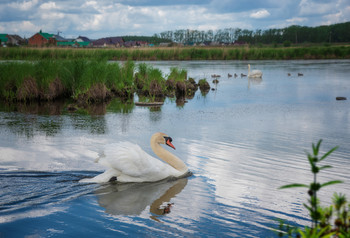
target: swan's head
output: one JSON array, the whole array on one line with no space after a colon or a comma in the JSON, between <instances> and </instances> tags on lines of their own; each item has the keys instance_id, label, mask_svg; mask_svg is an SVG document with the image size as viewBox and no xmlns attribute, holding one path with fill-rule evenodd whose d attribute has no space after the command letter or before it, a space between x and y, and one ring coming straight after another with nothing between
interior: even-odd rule
<instances>
[{"instance_id":1,"label":"swan's head","mask_svg":"<svg viewBox=\"0 0 350 238\"><path fill-rule=\"evenodd\" d=\"M164 133L159 133L161 132L157 133L156 133L152 136L151 141L153 140L157 143L160 144L164 144L174 149L175 149L174 145L172 143L172 138L166 134Z\"/></svg>"}]
</instances>

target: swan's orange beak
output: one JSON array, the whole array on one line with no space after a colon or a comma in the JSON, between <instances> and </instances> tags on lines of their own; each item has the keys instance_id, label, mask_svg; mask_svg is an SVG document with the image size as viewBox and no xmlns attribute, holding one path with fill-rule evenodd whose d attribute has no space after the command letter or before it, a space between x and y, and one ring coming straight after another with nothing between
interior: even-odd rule
<instances>
[{"instance_id":1,"label":"swan's orange beak","mask_svg":"<svg viewBox=\"0 0 350 238\"><path fill-rule=\"evenodd\" d=\"M173 144L171 143L172 141L173 140L169 137L165 138L166 140L166 145L167 145L174 149L175 151L175 148Z\"/></svg>"}]
</instances>

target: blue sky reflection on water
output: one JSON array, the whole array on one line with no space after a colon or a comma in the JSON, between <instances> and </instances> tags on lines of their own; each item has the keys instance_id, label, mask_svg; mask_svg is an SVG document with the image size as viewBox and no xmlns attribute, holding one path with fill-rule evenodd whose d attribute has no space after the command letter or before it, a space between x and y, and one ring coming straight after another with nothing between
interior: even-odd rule
<instances>
[{"instance_id":1,"label":"blue sky reflection on water","mask_svg":"<svg viewBox=\"0 0 350 238\"><path fill-rule=\"evenodd\" d=\"M49 115L30 112L0 112L0 171L1 186L0 235L38 235L49 234L53 236L91 234L102 234L107 237L118 235L153 236L206 236L261 237L270 236L275 217L285 219L295 224L308 225L307 212L302 204L307 200L306 192L301 189L291 190L277 190L279 186L289 183L311 181L309 167L304 150L310 150L312 142L323 139L322 149L323 153L338 144L340 148L326 162L334 167L319 176L322 181L341 179L346 183L328 187L321 191L322 203L328 204L334 191L344 192L349 197L349 153L350 123L349 101L336 101L335 96L348 96L350 82L347 76L350 68L350 60L328 61L253 61L249 62L233 61L185 62L148 62L166 72L172 65L188 69L188 75L197 79L206 77L213 87L211 74L221 74L216 90L204 96L197 92L195 96L182 106L176 106L174 100L167 99L164 106L158 111L140 107L130 107L126 113L119 112L118 103L107 108L102 115L75 114ZM80 178L94 176L104 169L93 162L104 144L127 140L138 144L150 154L149 138L156 131L162 131L171 135L176 149L174 153L184 160L194 174L177 186L175 181L143 186L83 185L78 183ZM227 74L246 72L248 63L263 71L264 75L261 81L250 81L246 78L228 78ZM170 214L163 215L159 209L170 203L174 203ZM304 76L298 77L297 72L302 72Z\"/></svg>"}]
</instances>

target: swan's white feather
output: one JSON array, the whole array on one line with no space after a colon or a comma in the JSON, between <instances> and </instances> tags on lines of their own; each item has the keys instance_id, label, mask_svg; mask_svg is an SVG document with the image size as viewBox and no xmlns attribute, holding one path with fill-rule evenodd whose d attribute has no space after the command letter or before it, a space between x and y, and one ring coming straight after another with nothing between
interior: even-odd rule
<instances>
[{"instance_id":1,"label":"swan's white feather","mask_svg":"<svg viewBox=\"0 0 350 238\"><path fill-rule=\"evenodd\" d=\"M250 64L248 64L248 77L251 78L262 78L263 73L261 72L263 71L258 70L254 70L250 71Z\"/></svg>"},{"instance_id":2,"label":"swan's white feather","mask_svg":"<svg viewBox=\"0 0 350 238\"><path fill-rule=\"evenodd\" d=\"M145 182L158 181L172 176L177 177L182 175L180 171L177 170L168 164L161 161L145 152L140 146L129 142L122 142L118 143L106 145L104 152L96 161L108 169L102 174L90 179L84 179L83 182L95 182L99 183L103 182L107 182L113 177L117 177L117 181L122 182Z\"/></svg>"}]
</instances>

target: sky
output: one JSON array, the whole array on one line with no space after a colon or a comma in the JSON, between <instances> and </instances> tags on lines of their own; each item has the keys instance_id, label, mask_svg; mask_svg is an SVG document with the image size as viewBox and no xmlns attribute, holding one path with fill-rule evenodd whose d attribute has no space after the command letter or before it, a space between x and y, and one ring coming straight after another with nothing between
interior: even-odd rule
<instances>
[{"instance_id":1,"label":"sky","mask_svg":"<svg viewBox=\"0 0 350 238\"><path fill-rule=\"evenodd\" d=\"M350 0L173 0L67 0L0 0L0 33L15 34L28 38L40 31L55 34L59 31L61 36L68 38L74 38L80 36L86 36L92 39L112 36L135 35L151 36L168 30L173 31L182 29L201 30L216 30L228 28L237 28L251 30L277 28L283 28L291 25L310 26L328 25L350 21Z\"/></svg>"}]
</instances>

